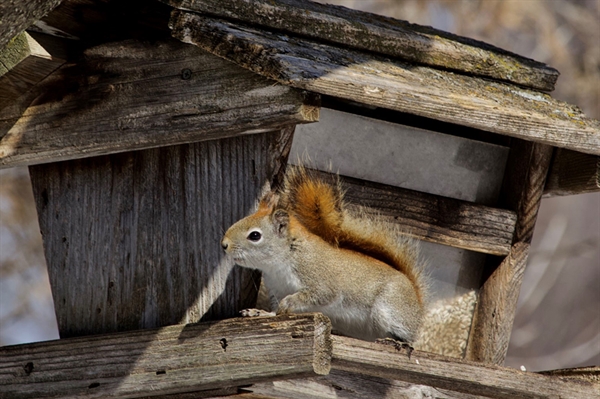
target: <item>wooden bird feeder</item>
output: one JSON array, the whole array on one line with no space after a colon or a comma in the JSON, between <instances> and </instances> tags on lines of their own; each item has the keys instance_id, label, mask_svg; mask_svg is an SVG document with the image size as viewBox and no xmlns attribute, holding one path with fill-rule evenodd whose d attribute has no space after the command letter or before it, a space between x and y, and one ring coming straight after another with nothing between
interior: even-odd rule
<instances>
[{"instance_id":1,"label":"wooden bird feeder","mask_svg":"<svg viewBox=\"0 0 600 399\"><path fill-rule=\"evenodd\" d=\"M0 398L133 397L199 398L221 396L252 398L406 397L407 392L454 397L528 398L533 397L592 398L598 391L598 368L540 374L502 368L541 197L599 191L600 123L584 116L578 108L550 97L559 72L545 65L474 40L372 14L301 0L166 0L162 1L68 0L41 1L14 0L0 7L0 167L29 166L61 340L0 348ZM389 223L405 226L407 233L423 241L475 255L466 270L462 262L432 272L434 281L452 270L451 294L439 299L428 319L428 333L410 357L391 347L333 335L329 319L319 314L237 319L238 310L255 306L261 275L234 265L223 256L219 241L227 227L250 211L264 183L280 183L290 153L317 152L328 145L337 149L343 183L351 205L366 205ZM387 180L376 168L396 168L413 153L437 167L419 183L402 170L392 170L397 181ZM464 194L454 181L471 179L450 171L452 164L496 181L485 193ZM381 157L360 158L378 134L384 135ZM366 135L349 147L349 133ZM444 191L436 192L439 180L447 183Z\"/></svg>"}]
</instances>

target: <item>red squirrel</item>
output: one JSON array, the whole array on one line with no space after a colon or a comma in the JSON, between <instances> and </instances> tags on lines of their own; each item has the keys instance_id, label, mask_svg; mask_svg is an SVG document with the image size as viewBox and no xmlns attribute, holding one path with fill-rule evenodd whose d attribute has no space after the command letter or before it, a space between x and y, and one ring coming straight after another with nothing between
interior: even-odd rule
<instances>
[{"instance_id":1,"label":"red squirrel","mask_svg":"<svg viewBox=\"0 0 600 399\"><path fill-rule=\"evenodd\" d=\"M233 224L225 234L221 243L224 250L240 266L261 270L266 287L274 302L276 313L322 312L331 319L333 329L345 335L371 341L381 338L389 338L408 343L415 342L424 315L425 285L417 248L412 241L366 214L351 215L344 201L342 188L338 177L335 184L331 184L304 167L293 167L288 170L281 190L266 192L260 200L256 212ZM257 315L263 313L246 311L245 315Z\"/></svg>"}]
</instances>

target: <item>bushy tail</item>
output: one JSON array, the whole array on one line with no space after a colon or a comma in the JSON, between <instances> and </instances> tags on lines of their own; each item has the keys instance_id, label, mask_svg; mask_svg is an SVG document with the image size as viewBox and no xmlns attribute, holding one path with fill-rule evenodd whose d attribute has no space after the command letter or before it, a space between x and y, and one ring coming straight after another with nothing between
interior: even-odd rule
<instances>
[{"instance_id":1,"label":"bushy tail","mask_svg":"<svg viewBox=\"0 0 600 399\"><path fill-rule=\"evenodd\" d=\"M339 182L326 182L323 177L316 176L319 172L296 166L290 166L287 170L281 194L280 205L293 213L310 232L337 246L339 238L342 234L341 230L344 209L343 200L343 194Z\"/></svg>"},{"instance_id":2,"label":"bushy tail","mask_svg":"<svg viewBox=\"0 0 600 399\"><path fill-rule=\"evenodd\" d=\"M405 274L416 288L416 293L420 302L424 303L424 284L416 245L408 238L399 234L399 230L388 227L381 221L363 211L351 216L345 204L343 190L338 176L331 178L327 175L298 166L289 166L281 192L280 205L287 209L312 233L319 236L332 245L361 253L385 263Z\"/></svg>"}]
</instances>

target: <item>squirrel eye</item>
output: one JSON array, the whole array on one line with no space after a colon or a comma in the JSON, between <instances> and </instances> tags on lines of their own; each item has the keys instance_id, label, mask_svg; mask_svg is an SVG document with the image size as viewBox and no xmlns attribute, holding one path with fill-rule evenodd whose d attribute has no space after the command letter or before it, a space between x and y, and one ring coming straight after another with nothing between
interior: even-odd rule
<instances>
[{"instance_id":1,"label":"squirrel eye","mask_svg":"<svg viewBox=\"0 0 600 399\"><path fill-rule=\"evenodd\" d=\"M262 236L260 232L256 231L252 231L248 236L247 238L251 241L253 241L255 242L260 240Z\"/></svg>"}]
</instances>

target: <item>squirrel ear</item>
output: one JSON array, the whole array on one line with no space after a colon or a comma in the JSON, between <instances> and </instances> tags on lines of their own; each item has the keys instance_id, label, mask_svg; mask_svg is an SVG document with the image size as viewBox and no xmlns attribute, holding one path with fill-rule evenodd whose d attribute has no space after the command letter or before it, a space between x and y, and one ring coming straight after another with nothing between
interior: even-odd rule
<instances>
[{"instance_id":1,"label":"squirrel ear","mask_svg":"<svg viewBox=\"0 0 600 399\"><path fill-rule=\"evenodd\" d=\"M271 211L276 207L279 202L279 195L275 193L272 191L267 191L265 192L264 192L260 200L259 199L258 209L265 209L270 212Z\"/></svg>"},{"instance_id":2,"label":"squirrel ear","mask_svg":"<svg viewBox=\"0 0 600 399\"><path fill-rule=\"evenodd\" d=\"M287 228L289 224L289 215L287 211L283 209L278 209L273 212L272 216L272 220L277 234L281 237L287 232Z\"/></svg>"}]
</instances>

